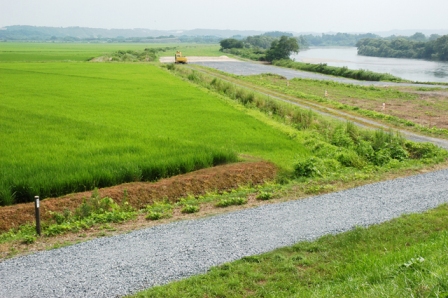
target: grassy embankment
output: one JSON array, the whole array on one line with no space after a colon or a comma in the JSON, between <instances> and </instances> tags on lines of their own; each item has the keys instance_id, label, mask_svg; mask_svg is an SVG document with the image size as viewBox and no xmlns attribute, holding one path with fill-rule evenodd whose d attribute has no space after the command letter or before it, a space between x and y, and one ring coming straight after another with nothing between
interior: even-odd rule
<instances>
[{"instance_id":1,"label":"grassy embankment","mask_svg":"<svg viewBox=\"0 0 448 298\"><path fill-rule=\"evenodd\" d=\"M396 88L388 87L360 86L327 81L300 79L287 80L280 76L269 74L243 77L241 79L264 87L279 92L296 97L301 100L306 100L342 110L384 122L390 125L440 137L448 138L448 104L445 96L434 94L434 90L423 88L409 88L403 92ZM383 103L385 103L385 108L383 111ZM329 96L324 96L326 91Z\"/></svg>"},{"instance_id":2,"label":"grassy embankment","mask_svg":"<svg viewBox=\"0 0 448 298\"><path fill-rule=\"evenodd\" d=\"M407 215L385 223L367 228L358 228L342 234L325 236L313 242L300 242L292 246L279 249L265 254L248 257L212 268L207 274L199 275L141 292L131 297L448 297L448 204L421 214Z\"/></svg>"}]
</instances>

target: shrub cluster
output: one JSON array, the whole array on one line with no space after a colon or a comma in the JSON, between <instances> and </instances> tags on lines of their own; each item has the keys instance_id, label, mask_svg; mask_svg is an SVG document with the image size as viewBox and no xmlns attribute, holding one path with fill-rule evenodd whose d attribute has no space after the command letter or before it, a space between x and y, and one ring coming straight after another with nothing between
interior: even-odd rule
<instances>
[{"instance_id":1,"label":"shrub cluster","mask_svg":"<svg viewBox=\"0 0 448 298\"><path fill-rule=\"evenodd\" d=\"M352 122L347 122L345 125L341 124L334 127L328 127L325 133L322 132L318 138L310 138L306 145L315 155L310 158L299 158L294 167L294 172L296 177L322 177L330 174L339 172L342 168L352 168L361 169L379 167L396 167L401 162L411 159L419 159L424 162L430 159L445 159L447 155L445 151L430 143L416 143L405 140L399 133L387 132L382 130L370 131L361 131Z\"/></svg>"},{"instance_id":2,"label":"shrub cluster","mask_svg":"<svg viewBox=\"0 0 448 298\"><path fill-rule=\"evenodd\" d=\"M177 49L174 47L165 47L161 48L146 48L142 51L124 50L120 50L113 53L109 59L110 61L131 62L145 62L156 61L158 52L164 52L173 50Z\"/></svg>"}]
</instances>

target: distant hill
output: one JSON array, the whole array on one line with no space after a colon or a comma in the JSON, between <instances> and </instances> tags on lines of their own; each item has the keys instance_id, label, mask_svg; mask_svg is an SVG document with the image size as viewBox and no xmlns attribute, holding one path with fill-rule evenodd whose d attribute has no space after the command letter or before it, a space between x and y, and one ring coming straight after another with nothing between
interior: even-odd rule
<instances>
[{"instance_id":1,"label":"distant hill","mask_svg":"<svg viewBox=\"0 0 448 298\"><path fill-rule=\"evenodd\" d=\"M113 41L142 42L149 42L163 39L170 42L176 41L180 42L184 41L189 42L218 42L222 39L232 37L236 37L243 38L249 36L262 35L267 31L245 30L230 30L208 29L178 30L157 30L140 28L130 29L110 29L79 27L49 27L35 26L15 25L0 28L0 40L35 41L82 41L94 39L104 41ZM400 36L410 36L418 32L420 32L428 36L432 34L444 35L448 34L448 29L434 30L395 30L371 33L384 37L393 35ZM337 32L328 32L323 34L315 32L289 32L297 36L315 36L319 37L324 35L328 36L342 34ZM350 35L363 35L362 31L357 33L343 33Z\"/></svg>"},{"instance_id":2,"label":"distant hill","mask_svg":"<svg viewBox=\"0 0 448 298\"><path fill-rule=\"evenodd\" d=\"M245 36L264 34L264 31L222 30L206 29L182 30L155 30L138 28L134 29L105 29L97 28L75 27L48 27L28 26L16 25L14 26L8 26L0 29L0 39L5 40L54 40L67 39L65 40L76 39L80 40L89 39L105 39L110 38L112 39L127 38L168 37L193 36L214 36L218 38L228 38L236 35Z\"/></svg>"}]
</instances>

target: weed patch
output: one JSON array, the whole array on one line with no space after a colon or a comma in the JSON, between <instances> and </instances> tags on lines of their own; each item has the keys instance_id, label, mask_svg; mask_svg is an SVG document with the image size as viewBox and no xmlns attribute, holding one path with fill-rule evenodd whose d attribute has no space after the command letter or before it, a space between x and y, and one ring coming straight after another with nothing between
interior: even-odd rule
<instances>
[{"instance_id":1,"label":"weed patch","mask_svg":"<svg viewBox=\"0 0 448 298\"><path fill-rule=\"evenodd\" d=\"M146 214L146 219L151 220L156 220L173 217L172 216L173 212L173 205L167 202L157 202L155 203L146 207L147 216Z\"/></svg>"},{"instance_id":2,"label":"weed patch","mask_svg":"<svg viewBox=\"0 0 448 298\"><path fill-rule=\"evenodd\" d=\"M217 207L227 207L233 205L242 205L247 203L247 199L245 198L239 197L235 197L233 198L223 199L219 200L216 204Z\"/></svg>"}]
</instances>

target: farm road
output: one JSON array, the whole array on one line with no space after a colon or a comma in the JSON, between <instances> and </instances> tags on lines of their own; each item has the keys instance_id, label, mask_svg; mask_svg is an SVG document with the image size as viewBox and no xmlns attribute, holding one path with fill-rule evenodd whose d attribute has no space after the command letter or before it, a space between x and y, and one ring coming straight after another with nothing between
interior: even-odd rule
<instances>
[{"instance_id":1,"label":"farm road","mask_svg":"<svg viewBox=\"0 0 448 298\"><path fill-rule=\"evenodd\" d=\"M216 69L232 74L239 75L255 75L265 73L271 73L280 75L285 77L288 79L299 78L321 80L328 80L342 83L369 86L373 85L376 86L404 86L448 88L448 86L440 85L417 84L407 83L380 82L370 81L362 81L316 73L296 70L258 63L239 61L201 61L197 59L191 62L192 63Z\"/></svg>"},{"instance_id":2,"label":"farm road","mask_svg":"<svg viewBox=\"0 0 448 298\"><path fill-rule=\"evenodd\" d=\"M314 197L306 199L268 205L196 220L182 221L141 230L118 236L98 239L63 248L40 252L27 256L6 260L0 263L0 297L113 297L125 295L142 289L205 272L211 267L247 256L258 254L305 240L312 240L324 235L344 232L356 226L366 226L383 222L407 213L420 212L448 202L448 170L435 172L372 184L344 191Z\"/></svg>"}]
</instances>

